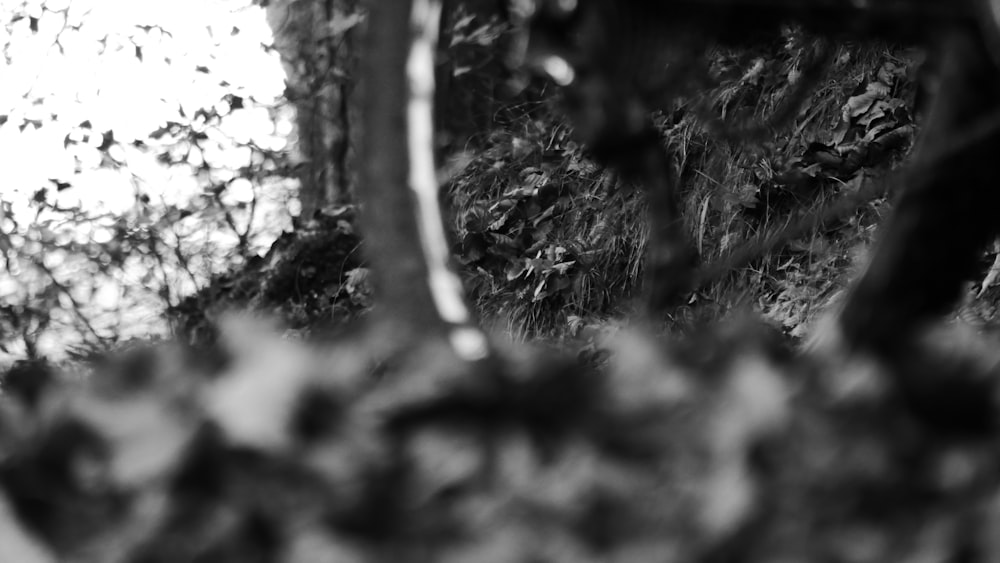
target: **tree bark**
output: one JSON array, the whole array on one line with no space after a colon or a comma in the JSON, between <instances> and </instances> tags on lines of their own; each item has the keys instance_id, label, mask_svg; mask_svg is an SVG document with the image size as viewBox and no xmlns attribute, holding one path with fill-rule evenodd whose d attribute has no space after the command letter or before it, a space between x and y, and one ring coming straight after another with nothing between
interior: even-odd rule
<instances>
[{"instance_id":1,"label":"tree bark","mask_svg":"<svg viewBox=\"0 0 1000 563\"><path fill-rule=\"evenodd\" d=\"M349 199L353 186L353 112L352 94L356 64L355 43L355 27L359 21L357 0L274 0L267 5L267 18L274 34L275 47L281 56L287 77L286 95L296 110L296 149L300 162L298 173L300 184L300 221L307 221L326 206Z\"/></svg>"},{"instance_id":2,"label":"tree bark","mask_svg":"<svg viewBox=\"0 0 1000 563\"><path fill-rule=\"evenodd\" d=\"M362 224L380 307L397 324L415 330L425 331L428 336L444 328L436 311L428 283L428 269L420 248L420 234L414 210L417 204L409 185L409 166L406 116L408 97L406 65L411 34L409 0L394 0L390 2L372 2L369 11L370 22L365 53L368 60L363 66L362 83L364 90L361 176Z\"/></svg>"}]
</instances>

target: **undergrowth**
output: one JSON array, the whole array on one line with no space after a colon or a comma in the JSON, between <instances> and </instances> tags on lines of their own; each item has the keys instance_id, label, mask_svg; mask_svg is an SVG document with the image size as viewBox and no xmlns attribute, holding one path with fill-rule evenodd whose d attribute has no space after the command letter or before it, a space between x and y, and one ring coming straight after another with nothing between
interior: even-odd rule
<instances>
[{"instance_id":1,"label":"undergrowth","mask_svg":"<svg viewBox=\"0 0 1000 563\"><path fill-rule=\"evenodd\" d=\"M817 213L900 164L914 134L915 69L919 66L920 53L884 44L849 45L836 48L829 69L813 87L793 120L761 143L724 140L708 131L703 109L707 107L734 128L767 120L786 102L815 41L788 30L784 42L741 51L719 50L705 55L716 84L686 98L673 101L652 116L674 158L682 193L687 231L704 264L713 264L763 233L779 231L804 216ZM471 155L465 168L451 180L447 194L454 215L455 251L474 299L486 320L517 338L566 338L625 313L641 283L648 228L643 194L594 162L577 142L561 110L558 94L527 105L507 126L493 130L483 149ZM871 241L873 229L886 208L884 197L865 203L833 225L787 244L699 290L666 321L667 326L720 317L735 308L755 307L796 337L844 289L848 267Z\"/></svg>"}]
</instances>

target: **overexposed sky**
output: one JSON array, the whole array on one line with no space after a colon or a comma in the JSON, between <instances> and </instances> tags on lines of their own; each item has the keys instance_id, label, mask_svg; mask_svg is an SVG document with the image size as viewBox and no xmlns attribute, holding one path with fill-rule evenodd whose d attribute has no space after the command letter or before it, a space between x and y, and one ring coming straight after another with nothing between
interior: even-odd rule
<instances>
[{"instance_id":1,"label":"overexposed sky","mask_svg":"<svg viewBox=\"0 0 1000 563\"><path fill-rule=\"evenodd\" d=\"M284 75L276 53L266 53L261 44L270 44L271 36L262 9L244 0L56 0L18 2L0 1L0 18L8 22L16 12L38 18L38 33L31 32L29 17L14 23L10 34L0 27L0 45L6 45L7 65L0 67L0 115L7 115L7 122L0 127L0 195L12 200L46 185L49 178L73 181L74 188L59 196L92 204L101 203L111 210L131 205L135 182L140 182L143 189L165 194L169 200L196 190L193 179L169 173L146 155L128 149L111 153L115 159L127 163L129 175L99 169L102 156L95 148L100 145L101 135L92 135L89 146L63 148L66 136L81 138L77 125L89 120L94 133L112 130L116 141L125 145L136 139L149 143L148 135L171 120L180 121L180 109L190 118L198 108L212 107L229 91L264 104L273 104L283 91ZM266 107L249 106L233 112L213 135L232 138L237 143L252 139L263 147L280 148L291 124L279 124L278 131ZM24 119L41 121L42 127L28 126L21 130ZM136 55L136 45L142 50L142 61Z\"/></svg>"},{"instance_id":2,"label":"overexposed sky","mask_svg":"<svg viewBox=\"0 0 1000 563\"><path fill-rule=\"evenodd\" d=\"M109 242L116 214L133 207L137 190L156 200L176 204L200 193L206 184L229 182L238 168L251 165L251 152L245 145L250 141L265 149L283 149L294 119L289 108L276 109L284 90L285 76L277 53L264 48L273 41L263 10L247 0L0 0L0 117L0 221L8 211L22 223L35 221L29 200L39 188L49 188L49 199L65 208L80 205L89 212L110 214L90 225L80 224L51 236ZM127 336L143 336L164 328L155 294L145 301L122 302L126 287L158 287L146 278L151 272L128 267L108 279L72 287L75 300L85 304L96 326ZM208 177L197 177L190 166L167 167L156 160L158 141L149 136L170 121L188 124L208 137L202 150L163 136L163 147L182 151L193 168L205 160L212 166ZM37 302L28 271L3 271L0 263L0 302ZM192 226L178 223L161 236L184 236L186 241L230 244L234 234L209 231L191 233ZM62 266L63 284L75 283L72 263L55 251L40 257L50 269ZM261 206L254 221L279 232L287 222L288 210L279 205L270 211L285 218L276 220ZM224 195L228 201L248 201L254 195L248 180L231 181ZM45 353L57 356L72 338L51 330L42 343ZM217 126L194 117L198 109L216 107L224 117ZM194 290L193 281L177 272L170 289L182 294ZM100 151L102 132L111 130L117 143L106 154ZM231 111L222 100L228 93L244 98L244 108ZM69 183L73 187L57 192L50 180ZM65 310L73 310L67 294L58 296ZM23 254L39 242L24 238ZM131 145L140 140L150 148L142 150ZM75 319L57 319L69 327Z\"/></svg>"}]
</instances>

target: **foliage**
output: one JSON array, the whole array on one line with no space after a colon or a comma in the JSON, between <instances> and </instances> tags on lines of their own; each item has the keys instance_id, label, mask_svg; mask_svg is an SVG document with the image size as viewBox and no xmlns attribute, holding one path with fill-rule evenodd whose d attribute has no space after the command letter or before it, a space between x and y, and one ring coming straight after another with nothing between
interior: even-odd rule
<instances>
[{"instance_id":1,"label":"foliage","mask_svg":"<svg viewBox=\"0 0 1000 563\"><path fill-rule=\"evenodd\" d=\"M367 312L372 304L371 288L362 254L361 241L355 232L355 215L353 207L345 207L334 213L319 214L309 227L282 234L263 257L254 257L235 271L213 278L211 283L168 310L179 338L193 345L207 345L215 342L217 321L223 314L236 310L252 310L273 315L291 329L303 334L318 334L337 329Z\"/></svg>"},{"instance_id":2,"label":"foliage","mask_svg":"<svg viewBox=\"0 0 1000 563\"><path fill-rule=\"evenodd\" d=\"M202 34L190 34L189 24L168 14L121 14L112 22L104 6L51 1L5 3L0 15L5 23L0 34L8 64L11 93L25 97L8 99L0 110L0 147L11 160L5 171L15 183L0 196L0 250L5 268L0 274L0 350L18 357L60 356L67 350L105 349L117 341L168 332L161 312L206 285L213 276L244 263L267 246L288 223L292 166L272 130L284 111L246 73L226 62L235 44L259 48L248 35L247 10L220 19L219 5L207 6ZM96 76L78 76L84 66ZM183 50L201 40L195 52Z\"/></svg>"},{"instance_id":3,"label":"foliage","mask_svg":"<svg viewBox=\"0 0 1000 563\"><path fill-rule=\"evenodd\" d=\"M763 143L741 142L737 130L770 117L793 100L793 84L813 49L813 39L788 29L782 41L708 52L703 63L712 72L717 84L700 89L653 116L665 142L678 156L677 169L683 192L687 229L705 264L721 269L728 255L811 214L819 214L839 198L847 197L900 163L913 136L914 79L919 53L877 44L838 47L830 70L812 88L794 119ZM519 103L520 114L507 126L493 131L483 149L467 156L468 163L448 187L455 214L455 255L465 268L468 284L484 315L515 335L568 336L583 326L619 313L641 280L646 234L644 195L597 166L576 142L559 109L559 97L549 95L536 102ZM720 315L736 305L756 304L795 335L803 334L824 301L844 287L842 275L855 246L868 243L876 215L851 209L840 225L795 241L773 254L761 250L749 269L739 270L697 293L688 307L678 309L674 322ZM726 140L714 135L719 115L737 140Z\"/></svg>"},{"instance_id":4,"label":"foliage","mask_svg":"<svg viewBox=\"0 0 1000 563\"><path fill-rule=\"evenodd\" d=\"M622 333L610 346L611 366L599 371L545 351L510 350L493 366L463 364L443 342L427 341L415 349L387 351L377 326L319 351L277 336L247 318L224 321L220 347L211 352L149 346L105 363L81 383L65 379L40 364L24 364L2 378L6 400L0 403L0 554L9 561L290 561L701 561L738 555L744 561L802 560L911 561L973 553L986 560L995 557L996 450L991 439L943 428L929 435L927 423L894 398L890 379L872 365L838 366L835 354L792 358L779 336L758 325L735 325L668 343L640 333ZM930 356L942 367L957 359L954 334L944 356Z\"/></svg>"},{"instance_id":5,"label":"foliage","mask_svg":"<svg viewBox=\"0 0 1000 563\"><path fill-rule=\"evenodd\" d=\"M186 121L170 121L150 136L169 141L155 150L162 163L192 171L211 186L193 203L137 202L127 213L91 215L40 192L33 204L36 221L4 217L10 264L46 274L45 254L82 253L80 272L141 268L147 290L165 289L185 343L138 347L121 356L97 356L82 378L32 358L0 376L0 560L5 561L585 561L858 561L991 560L997 558L996 354L991 343L971 334L925 333L907 358L933 408L917 403L893 374L826 343L794 356L784 335L756 324L722 324L679 340L622 330L574 360L544 350L506 349L489 361L465 365L444 342L429 339L404 350L387 349L386 326L347 324L340 337L318 350L221 311L234 305L276 312L301 333L359 315L370 303L351 207L327 211L279 238L264 257L257 257L250 229L255 199L227 199L238 186L260 187L285 173L282 156L250 145L248 164L218 178L208 134L240 103L234 96ZM902 157L913 127L909 54L880 46L846 47L789 128L759 147L715 140L704 129L712 114L766 119L789 94L782 82L797 72L806 43L790 31L788 43L709 53L717 85L700 93L709 107L684 99L653 117L679 156L677 172L685 186L690 231L705 261L726 258L726 253L869 181ZM564 126L553 99L520 98L450 183L448 197L455 211L455 250L482 310L517 334L572 334L613 313L640 279L645 232L642 196L593 163ZM677 319L700 308L718 316L740 299L756 305L794 337L837 294L850 247L866 241L881 201L831 227L799 240L696 295ZM185 262L184 251L214 257L218 239L162 235L186 223L229 233L242 265L177 302L179 283L170 273L208 280L214 265ZM52 276L34 281L42 307L10 309L10 322L27 343L46 327L55 305L80 312L75 293ZM80 138L113 161L119 135L86 127ZM487 48L494 36L460 18L460 37ZM75 238L82 223L106 229L91 239Z\"/></svg>"}]
</instances>

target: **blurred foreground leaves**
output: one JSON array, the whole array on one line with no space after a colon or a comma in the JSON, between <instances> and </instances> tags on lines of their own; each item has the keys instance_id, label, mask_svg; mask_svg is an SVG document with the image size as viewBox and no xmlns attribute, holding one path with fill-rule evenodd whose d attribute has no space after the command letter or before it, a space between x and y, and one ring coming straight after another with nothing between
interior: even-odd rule
<instances>
[{"instance_id":1,"label":"blurred foreground leaves","mask_svg":"<svg viewBox=\"0 0 1000 563\"><path fill-rule=\"evenodd\" d=\"M358 561L862 561L991 560L999 554L994 536L999 514L996 446L988 439L949 436L926 426L901 406L884 375L871 364L837 364L837 357L794 355L771 329L752 323L737 324L668 344L636 331L623 331L606 346L612 361L603 367L539 350L511 349L482 366L463 364L439 341L387 352L379 326L369 327L322 349L276 336L258 321L232 316L223 323L218 348L196 350L167 345L139 348L99 365L85 380L54 372L43 363L21 364L4 377L0 413L0 553L4 561L289 562Z\"/></svg>"}]
</instances>

